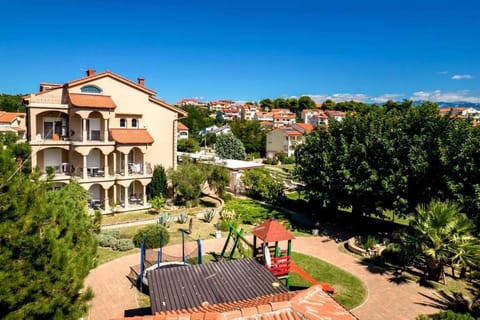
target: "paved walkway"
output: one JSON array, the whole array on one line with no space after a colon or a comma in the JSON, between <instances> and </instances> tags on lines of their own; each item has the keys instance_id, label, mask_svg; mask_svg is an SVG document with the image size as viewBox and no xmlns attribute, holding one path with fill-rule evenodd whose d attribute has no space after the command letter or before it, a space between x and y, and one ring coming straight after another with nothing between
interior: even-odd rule
<instances>
[{"instance_id":1,"label":"paved walkway","mask_svg":"<svg viewBox=\"0 0 480 320\"><path fill-rule=\"evenodd\" d=\"M295 251L314 256L329 262L359 277L365 284L368 290L368 298L363 304L351 311L361 320L378 320L382 319L397 320L413 320L418 315L423 313L427 314L436 312L439 310L423 305L431 303L430 297L437 297L434 291L420 286L412 282L397 284L392 281L392 276L381 272L376 268L362 264L359 260L352 256L339 251L337 242L327 237L307 237L294 240L292 246ZM91 303L91 307L88 319L97 320L105 320L124 316L125 310L135 309L139 307L136 301L137 291L130 283L126 276L129 272L129 267L139 263L139 254L126 256L102 265L91 271L86 280L86 285L93 289L95 296ZM202 242L205 252L215 251L219 252L223 246L225 239L210 239ZM166 254L170 252L176 256L181 249L179 245L164 248Z\"/></svg>"}]
</instances>

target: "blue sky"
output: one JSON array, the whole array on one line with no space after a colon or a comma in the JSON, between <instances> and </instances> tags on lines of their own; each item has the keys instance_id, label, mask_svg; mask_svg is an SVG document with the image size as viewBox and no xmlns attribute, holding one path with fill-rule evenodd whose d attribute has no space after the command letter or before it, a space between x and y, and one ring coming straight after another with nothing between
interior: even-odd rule
<instances>
[{"instance_id":1,"label":"blue sky","mask_svg":"<svg viewBox=\"0 0 480 320\"><path fill-rule=\"evenodd\" d=\"M157 96L173 104L181 98L194 97L205 100L224 99L251 101L266 98L312 95L315 99L356 100L371 102L382 102L389 98L480 102L480 1L408 0L399 1L349 0L324 1L318 0L277 1L247 0L196 1L184 0L133 1L87 0L54 0L32 1L0 0L0 93L18 94L37 92L39 82L61 83L82 77L89 67L99 72L108 70L133 80L140 76L145 78L145 85L157 92Z\"/></svg>"}]
</instances>

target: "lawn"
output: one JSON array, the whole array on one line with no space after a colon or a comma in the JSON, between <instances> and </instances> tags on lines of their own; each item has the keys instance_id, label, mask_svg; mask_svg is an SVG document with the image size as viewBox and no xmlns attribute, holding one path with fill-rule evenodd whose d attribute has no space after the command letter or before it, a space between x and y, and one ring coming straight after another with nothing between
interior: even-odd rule
<instances>
[{"instance_id":1,"label":"lawn","mask_svg":"<svg viewBox=\"0 0 480 320\"><path fill-rule=\"evenodd\" d=\"M319 281L328 283L335 289L334 298L345 307L351 309L361 304L366 299L367 291L362 281L353 275L322 260L306 255L294 252L292 254L292 260L314 278ZM290 287L309 287L311 284L296 274L291 274L290 279Z\"/></svg>"},{"instance_id":2,"label":"lawn","mask_svg":"<svg viewBox=\"0 0 480 320\"><path fill-rule=\"evenodd\" d=\"M192 217L193 221L192 226L192 234L186 234L185 241L188 242L193 241L199 238L202 239L208 239L213 237L216 229L215 224L219 217L216 217L211 223L207 223L202 220ZM115 251L109 248L98 247L97 254L97 266L107 262L121 257L127 255L139 252L139 248L126 251ZM182 235L181 230L188 230L188 222L183 224L172 222L168 229L170 233L170 239L168 245L180 244L182 240ZM120 232L120 238L127 239L132 239L135 234L140 230L146 226L144 225L140 226L133 226L118 228Z\"/></svg>"}]
</instances>

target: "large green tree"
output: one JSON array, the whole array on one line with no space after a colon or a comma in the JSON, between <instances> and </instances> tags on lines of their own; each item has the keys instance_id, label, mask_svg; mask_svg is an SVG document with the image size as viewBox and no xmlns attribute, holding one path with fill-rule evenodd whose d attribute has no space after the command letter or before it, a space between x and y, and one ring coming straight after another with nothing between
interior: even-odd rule
<instances>
[{"instance_id":1,"label":"large green tree","mask_svg":"<svg viewBox=\"0 0 480 320\"><path fill-rule=\"evenodd\" d=\"M0 319L79 319L86 313L88 300L93 296L90 290L83 290L83 282L89 271L94 265L94 258L96 254L96 241L93 234L94 226L86 208L88 194L78 183L70 183L60 190L55 191L51 190L47 181L40 181L35 174L26 176L20 170L16 170L17 163L9 150L0 150L0 283Z\"/></svg>"},{"instance_id":2,"label":"large green tree","mask_svg":"<svg viewBox=\"0 0 480 320\"><path fill-rule=\"evenodd\" d=\"M342 122L330 121L328 129L318 129L308 136L305 144L299 146L296 153L297 173L306 184L306 194L308 198L335 207L339 205L346 207L351 206L354 212L365 214L380 214L387 209L393 209L396 213L403 214L410 212L420 203L427 203L434 198L454 200L462 204L465 210L472 218L476 217L479 207L480 177L477 173L480 168L480 130L467 121L440 116L436 105L426 102L416 108L408 100L400 103L390 102L383 107L371 106L346 117Z\"/></svg>"},{"instance_id":3,"label":"large green tree","mask_svg":"<svg viewBox=\"0 0 480 320\"><path fill-rule=\"evenodd\" d=\"M258 153L261 157L265 157L266 143L266 133L258 121L248 120L240 120L236 121L233 121L229 124L233 134L236 137L242 142L245 148L245 152L249 154Z\"/></svg>"},{"instance_id":4,"label":"large green tree","mask_svg":"<svg viewBox=\"0 0 480 320\"><path fill-rule=\"evenodd\" d=\"M241 178L246 190L247 194L251 197L255 199L271 201L275 200L280 194L282 190L283 185L282 181L278 178L272 177L268 171L264 169L251 169L244 172Z\"/></svg>"},{"instance_id":5,"label":"large green tree","mask_svg":"<svg viewBox=\"0 0 480 320\"><path fill-rule=\"evenodd\" d=\"M227 159L244 160L246 156L245 148L242 142L232 134L228 133L229 134L222 134L217 136L216 143L216 153L219 158L223 159Z\"/></svg>"}]
</instances>

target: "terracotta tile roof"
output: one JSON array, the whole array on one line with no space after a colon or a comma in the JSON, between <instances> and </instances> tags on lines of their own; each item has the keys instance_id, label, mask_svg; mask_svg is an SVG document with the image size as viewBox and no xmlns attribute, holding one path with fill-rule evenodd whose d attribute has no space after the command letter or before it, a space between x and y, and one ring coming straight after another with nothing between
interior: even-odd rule
<instances>
[{"instance_id":1,"label":"terracotta tile roof","mask_svg":"<svg viewBox=\"0 0 480 320\"><path fill-rule=\"evenodd\" d=\"M261 121L260 124L262 126L273 126L273 122L271 121Z\"/></svg>"},{"instance_id":2,"label":"terracotta tile roof","mask_svg":"<svg viewBox=\"0 0 480 320\"><path fill-rule=\"evenodd\" d=\"M178 122L177 123L177 130L188 130L188 127L183 124L184 123Z\"/></svg>"},{"instance_id":3,"label":"terracotta tile roof","mask_svg":"<svg viewBox=\"0 0 480 320\"><path fill-rule=\"evenodd\" d=\"M256 227L252 230L252 234L260 239L265 242L270 242L283 241L295 239L295 237L287 230L279 222L275 220L269 219Z\"/></svg>"},{"instance_id":4,"label":"terracotta tile roof","mask_svg":"<svg viewBox=\"0 0 480 320\"><path fill-rule=\"evenodd\" d=\"M0 111L0 123L9 123L9 124L16 120L19 117L25 117L26 115L25 113L9 112L4 112Z\"/></svg>"},{"instance_id":5,"label":"terracotta tile roof","mask_svg":"<svg viewBox=\"0 0 480 320\"><path fill-rule=\"evenodd\" d=\"M94 108L109 109L113 109L117 107L114 102L110 96L99 95L95 94L87 94L69 93L69 99L71 104L76 107Z\"/></svg>"},{"instance_id":6,"label":"terracotta tile roof","mask_svg":"<svg viewBox=\"0 0 480 320\"><path fill-rule=\"evenodd\" d=\"M120 129L110 129L110 134L113 140L121 144L150 144L154 142L154 140L147 130L148 129L126 129L122 128Z\"/></svg>"},{"instance_id":7,"label":"terracotta tile roof","mask_svg":"<svg viewBox=\"0 0 480 320\"><path fill-rule=\"evenodd\" d=\"M307 132L310 133L312 130L313 132L313 126L311 124L305 123L296 123L295 126L301 127L303 129Z\"/></svg>"},{"instance_id":8,"label":"terracotta tile roof","mask_svg":"<svg viewBox=\"0 0 480 320\"><path fill-rule=\"evenodd\" d=\"M294 128L287 128L283 129L286 134L290 136L301 136L302 134L302 133L298 131L293 129Z\"/></svg>"},{"instance_id":9,"label":"terracotta tile roof","mask_svg":"<svg viewBox=\"0 0 480 320\"><path fill-rule=\"evenodd\" d=\"M316 285L305 290L288 293L290 296L284 300L278 301L265 301L262 296L253 300L249 303L242 306L234 305L227 311L205 310L202 308L193 310L184 310L169 312L164 312L149 316L125 318L118 318L113 320L221 320L358 320L355 316L338 303L329 295L323 291L321 285Z\"/></svg>"}]
</instances>

